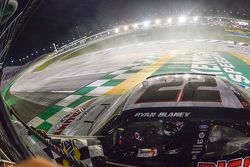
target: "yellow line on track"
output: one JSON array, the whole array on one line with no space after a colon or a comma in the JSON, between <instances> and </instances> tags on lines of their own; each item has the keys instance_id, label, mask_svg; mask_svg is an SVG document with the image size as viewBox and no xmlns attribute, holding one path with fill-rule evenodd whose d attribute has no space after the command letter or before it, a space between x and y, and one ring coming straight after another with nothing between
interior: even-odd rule
<instances>
[{"instance_id":1,"label":"yellow line on track","mask_svg":"<svg viewBox=\"0 0 250 167\"><path fill-rule=\"evenodd\" d=\"M146 78L150 76L162 66L168 62L172 57L172 55L168 54L162 57L154 63L150 65L144 69L143 69L137 73L133 75L129 78L112 89L104 94L105 95L121 95L126 93L130 90L136 86L140 83L143 82Z\"/></svg>"},{"instance_id":2,"label":"yellow line on track","mask_svg":"<svg viewBox=\"0 0 250 167\"><path fill-rule=\"evenodd\" d=\"M250 58L247 57L241 54L234 52L228 52L229 54L239 59L249 65L250 65Z\"/></svg>"}]
</instances>

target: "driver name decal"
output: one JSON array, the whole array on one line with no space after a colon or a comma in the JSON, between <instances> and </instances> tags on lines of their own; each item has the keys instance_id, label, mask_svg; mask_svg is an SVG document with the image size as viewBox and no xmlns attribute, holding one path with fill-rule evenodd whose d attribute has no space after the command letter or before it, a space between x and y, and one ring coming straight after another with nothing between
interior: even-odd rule
<instances>
[{"instance_id":1,"label":"driver name decal","mask_svg":"<svg viewBox=\"0 0 250 167\"><path fill-rule=\"evenodd\" d=\"M156 118L154 117L163 118L183 118L190 117L188 116L192 113L190 112L158 112L160 113L154 112L139 112L135 114L134 117L141 118Z\"/></svg>"}]
</instances>

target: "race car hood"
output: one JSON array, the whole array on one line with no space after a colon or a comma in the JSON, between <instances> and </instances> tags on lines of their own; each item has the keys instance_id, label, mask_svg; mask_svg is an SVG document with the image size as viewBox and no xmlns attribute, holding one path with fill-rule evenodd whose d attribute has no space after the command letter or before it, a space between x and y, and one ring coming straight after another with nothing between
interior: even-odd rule
<instances>
[{"instance_id":1,"label":"race car hood","mask_svg":"<svg viewBox=\"0 0 250 167\"><path fill-rule=\"evenodd\" d=\"M53 126L49 132L50 134L59 135L67 135L69 136L74 135L85 136L89 135L90 132L92 128L98 122L98 126L99 126L105 122L110 118L114 111L115 110L111 110L112 108L116 108L115 105L120 104L121 98L123 96L102 96L88 101L81 105L77 108L75 108L74 112L71 113L62 118L58 123ZM99 120L97 119L102 118Z\"/></svg>"}]
</instances>

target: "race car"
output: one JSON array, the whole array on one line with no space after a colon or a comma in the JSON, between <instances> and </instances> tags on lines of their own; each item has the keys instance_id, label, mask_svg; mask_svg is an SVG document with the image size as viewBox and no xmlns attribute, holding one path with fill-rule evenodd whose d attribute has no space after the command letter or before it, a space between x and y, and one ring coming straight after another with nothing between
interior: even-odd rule
<instances>
[{"instance_id":1,"label":"race car","mask_svg":"<svg viewBox=\"0 0 250 167\"><path fill-rule=\"evenodd\" d=\"M101 142L106 160L115 163L137 166L160 166L175 167L190 166L209 167L244 166L245 167L250 165L250 138L250 94L249 90L241 86L236 85L222 78L210 75L202 74L194 74L170 74L154 76L147 79L125 95L120 96L102 97L86 102L82 107L77 110L74 118L70 116L74 121L66 126L63 122L68 119L66 117L58 124L53 127L50 133L74 136L97 136Z\"/></svg>"}]
</instances>

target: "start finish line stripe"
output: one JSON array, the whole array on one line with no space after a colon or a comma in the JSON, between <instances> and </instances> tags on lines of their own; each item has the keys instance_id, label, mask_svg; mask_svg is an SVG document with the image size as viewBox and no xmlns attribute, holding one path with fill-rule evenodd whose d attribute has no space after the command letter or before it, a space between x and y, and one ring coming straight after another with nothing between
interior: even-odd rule
<instances>
[{"instance_id":1,"label":"start finish line stripe","mask_svg":"<svg viewBox=\"0 0 250 167\"><path fill-rule=\"evenodd\" d=\"M104 94L105 95L121 95L126 93L130 90L136 86L140 83L144 81L146 78L150 76L156 71L163 65L167 63L172 57L172 55L168 54L162 57L157 61L139 72L133 75L129 78L112 89Z\"/></svg>"},{"instance_id":2,"label":"start finish line stripe","mask_svg":"<svg viewBox=\"0 0 250 167\"><path fill-rule=\"evenodd\" d=\"M228 52L229 54L239 59L249 65L250 65L250 58L247 57L241 54L234 52Z\"/></svg>"},{"instance_id":3,"label":"start finish line stripe","mask_svg":"<svg viewBox=\"0 0 250 167\"><path fill-rule=\"evenodd\" d=\"M72 94L61 100L54 105L49 107L48 109L41 113L36 117L29 122L32 126L37 127L46 131L47 132L57 123L67 115L76 111L76 109L89 100L96 97L101 96L129 78L139 72L153 64L158 60L159 60L160 56L156 55L148 56L143 60L132 63L122 68L112 72L104 76L88 85L81 88Z\"/></svg>"}]
</instances>

